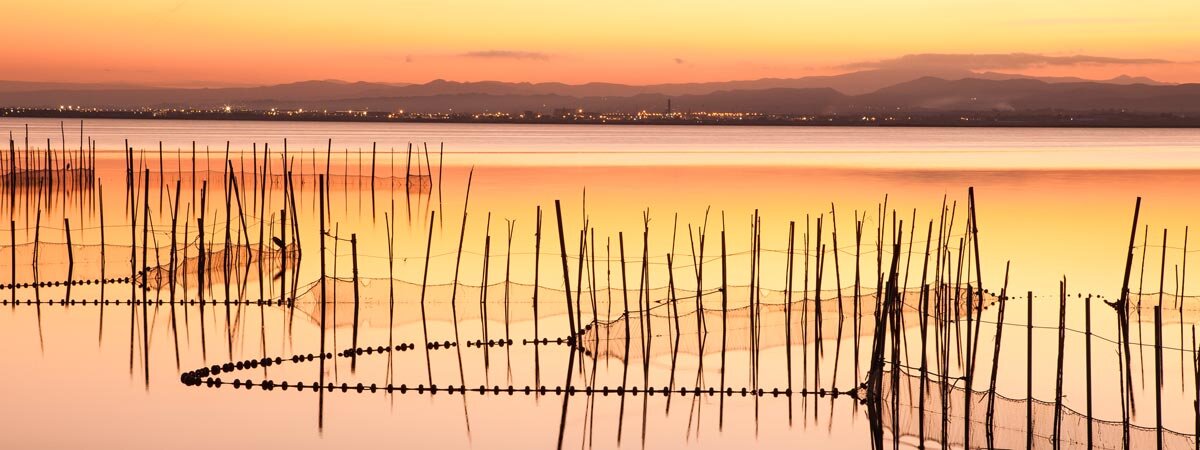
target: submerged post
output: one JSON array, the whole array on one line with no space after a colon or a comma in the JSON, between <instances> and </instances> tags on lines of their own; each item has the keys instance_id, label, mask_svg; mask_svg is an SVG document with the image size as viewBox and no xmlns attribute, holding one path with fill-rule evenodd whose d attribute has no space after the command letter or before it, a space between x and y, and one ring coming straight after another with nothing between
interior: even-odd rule
<instances>
[{"instance_id":1,"label":"submerged post","mask_svg":"<svg viewBox=\"0 0 1200 450\"><path fill-rule=\"evenodd\" d=\"M66 286L66 292L64 302L69 302L71 299L71 289L73 284L74 261L72 240L71 236L69 219L64 217L64 225L67 244L68 266L68 270ZM13 250L15 254L16 250L14 246Z\"/></svg>"},{"instance_id":2,"label":"submerged post","mask_svg":"<svg viewBox=\"0 0 1200 450\"><path fill-rule=\"evenodd\" d=\"M1155 393L1156 411L1155 409L1156 426L1155 430L1157 449L1164 449L1163 419L1162 404L1163 371L1162 362L1163 357L1162 350L1162 318L1161 316L1162 308L1161 304L1154 307L1155 335L1155 346L1154 350L1155 360L1155 376L1156 386L1153 390Z\"/></svg>"},{"instance_id":3,"label":"submerged post","mask_svg":"<svg viewBox=\"0 0 1200 450\"><path fill-rule=\"evenodd\" d=\"M280 210L281 226L281 235L277 244L280 248L280 270L279 274L280 280L280 304L281 306L287 303L287 260L288 256L287 247L287 217L286 208Z\"/></svg>"},{"instance_id":4,"label":"submerged post","mask_svg":"<svg viewBox=\"0 0 1200 450\"><path fill-rule=\"evenodd\" d=\"M207 252L205 248L204 231L204 219L202 215L196 219L197 223L197 228L199 237L197 278L198 296L201 307L203 307L205 302L205 287L206 257Z\"/></svg>"},{"instance_id":5,"label":"submerged post","mask_svg":"<svg viewBox=\"0 0 1200 450\"><path fill-rule=\"evenodd\" d=\"M360 310L359 284L356 234L351 233L352 267L353 286L354 304L352 338L351 359L351 368L352 374L356 369L356 365L358 350L359 318Z\"/></svg>"},{"instance_id":6,"label":"submerged post","mask_svg":"<svg viewBox=\"0 0 1200 450\"><path fill-rule=\"evenodd\" d=\"M1063 392L1063 376L1065 329L1066 303L1066 289L1065 280L1060 282L1059 299L1059 312L1058 335L1056 383L1053 431L1052 438L1053 448L1057 450L1060 446L1060 441L1062 440L1061 429L1061 420L1063 404L1062 402Z\"/></svg>"},{"instance_id":7,"label":"submerged post","mask_svg":"<svg viewBox=\"0 0 1200 450\"><path fill-rule=\"evenodd\" d=\"M1116 303L1120 335L1124 350L1124 369L1123 382L1121 387L1123 394L1123 403L1122 407L1123 415L1122 427L1123 431L1123 448L1128 448L1129 440L1129 424L1127 410L1134 406L1132 395L1133 387L1132 383L1131 350L1128 318L1130 294L1129 287L1140 209L1141 197L1137 197L1126 258L1126 262L1120 299Z\"/></svg>"},{"instance_id":8,"label":"submerged post","mask_svg":"<svg viewBox=\"0 0 1200 450\"><path fill-rule=\"evenodd\" d=\"M16 295L17 287L17 280L16 241L16 231L15 220L10 220L10 236L12 248L10 255L11 259L11 286L10 284L11 303L15 309L17 301ZM101 282L103 285L103 274ZM103 217L103 213L101 213L101 217Z\"/></svg>"},{"instance_id":9,"label":"submerged post","mask_svg":"<svg viewBox=\"0 0 1200 450\"><path fill-rule=\"evenodd\" d=\"M1091 319L1091 308L1092 298L1090 294L1085 301L1085 349L1086 407L1087 449L1093 449L1093 384L1092 361L1092 342Z\"/></svg>"},{"instance_id":10,"label":"submerged post","mask_svg":"<svg viewBox=\"0 0 1200 450\"><path fill-rule=\"evenodd\" d=\"M1027 349L1026 358L1027 368L1026 372L1027 390L1026 413L1026 450L1032 450L1033 446L1033 412L1032 410L1033 400L1032 392L1033 380L1033 300L1032 291L1027 291L1027 323L1026 327Z\"/></svg>"},{"instance_id":11,"label":"submerged post","mask_svg":"<svg viewBox=\"0 0 1200 450\"><path fill-rule=\"evenodd\" d=\"M319 175L319 182L321 186L319 189L319 221L321 279L320 277L321 300L320 311L321 315L320 344L320 360L319 383L318 390L324 389L325 381L325 357L327 306L326 254L325 243L325 193L324 189L325 183L325 174Z\"/></svg>"},{"instance_id":12,"label":"submerged post","mask_svg":"<svg viewBox=\"0 0 1200 450\"><path fill-rule=\"evenodd\" d=\"M558 226L559 240L564 281L564 292L566 297L566 301L570 331L572 337L576 335L576 327L571 294L571 290L569 276L569 269L566 252L563 222L562 219L561 202L557 199L555 202Z\"/></svg>"}]
</instances>

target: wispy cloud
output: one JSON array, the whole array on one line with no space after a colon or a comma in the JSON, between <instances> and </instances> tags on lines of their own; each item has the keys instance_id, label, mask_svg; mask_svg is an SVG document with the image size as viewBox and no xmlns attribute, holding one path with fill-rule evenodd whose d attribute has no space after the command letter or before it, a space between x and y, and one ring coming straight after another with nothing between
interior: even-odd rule
<instances>
[{"instance_id":1,"label":"wispy cloud","mask_svg":"<svg viewBox=\"0 0 1200 450\"><path fill-rule=\"evenodd\" d=\"M844 65L844 69L912 69L931 68L973 70L1018 69L1051 66L1139 65L1158 64L1173 64L1175 61L1153 58L1126 58L1086 55L1053 56L1029 53L1006 53L1002 54L912 54L890 59L858 62Z\"/></svg>"},{"instance_id":2,"label":"wispy cloud","mask_svg":"<svg viewBox=\"0 0 1200 450\"><path fill-rule=\"evenodd\" d=\"M1044 17L1040 18L1029 18L1012 21L1011 24L1029 26L1077 26L1100 25L1142 25L1151 23L1153 22L1142 18L1128 17Z\"/></svg>"},{"instance_id":3,"label":"wispy cloud","mask_svg":"<svg viewBox=\"0 0 1200 450\"><path fill-rule=\"evenodd\" d=\"M673 61L677 64L684 64L686 61L684 59L678 57L673 59Z\"/></svg>"},{"instance_id":4,"label":"wispy cloud","mask_svg":"<svg viewBox=\"0 0 1200 450\"><path fill-rule=\"evenodd\" d=\"M165 12L170 13L174 13L179 11L187 4L187 0L178 0Z\"/></svg>"},{"instance_id":5,"label":"wispy cloud","mask_svg":"<svg viewBox=\"0 0 1200 450\"><path fill-rule=\"evenodd\" d=\"M552 58L552 55L546 53L530 51L502 50L484 50L482 51L474 51L457 54L461 57L487 59L504 59L527 60L548 60Z\"/></svg>"}]
</instances>

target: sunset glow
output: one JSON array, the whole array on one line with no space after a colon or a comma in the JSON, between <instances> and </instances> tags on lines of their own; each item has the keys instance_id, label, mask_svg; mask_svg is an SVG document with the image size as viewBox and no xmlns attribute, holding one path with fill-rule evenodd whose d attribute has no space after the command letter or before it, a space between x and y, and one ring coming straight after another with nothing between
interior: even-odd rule
<instances>
[{"instance_id":1,"label":"sunset glow","mask_svg":"<svg viewBox=\"0 0 1200 450\"><path fill-rule=\"evenodd\" d=\"M1200 3L1163 1L1131 2L1105 0L1087 3L1034 1L800 2L758 0L738 2L631 1L589 2L515 1L402 2L164 1L137 0L114 3L76 1L10 2L5 6L7 41L5 79L76 82L121 82L182 86L217 86L276 83L313 79L424 82L435 79L580 82L601 81L637 84L710 81L833 74L880 66L877 62L914 54L1029 54L1056 57L1083 55L1106 58L1105 62L1037 62L982 67L964 63L958 68L1101 79L1127 74L1175 83L1200 80L1194 49L1200 47Z\"/></svg>"},{"instance_id":2,"label":"sunset glow","mask_svg":"<svg viewBox=\"0 0 1200 450\"><path fill-rule=\"evenodd\" d=\"M722 0L38 0L5 0L0 21L0 218L0 449L348 449L390 446L476 450L817 449L873 450L1194 448L1200 440L1200 271L1196 271L1200 140L1200 0Z\"/></svg>"}]
</instances>

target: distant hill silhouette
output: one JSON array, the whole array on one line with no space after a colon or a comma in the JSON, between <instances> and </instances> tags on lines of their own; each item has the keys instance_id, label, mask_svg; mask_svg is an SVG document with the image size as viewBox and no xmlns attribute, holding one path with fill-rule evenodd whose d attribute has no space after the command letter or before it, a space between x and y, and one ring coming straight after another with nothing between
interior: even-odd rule
<instances>
[{"instance_id":1,"label":"distant hill silhouette","mask_svg":"<svg viewBox=\"0 0 1200 450\"><path fill-rule=\"evenodd\" d=\"M56 108L60 105L108 108L172 107L215 108L227 106L254 109L308 109L431 112L549 112L557 108L583 109L593 112L663 111L669 98L675 111L731 111L788 114L854 113L878 111L990 111L1051 110L1074 111L1117 110L1182 113L1200 111L1200 84L1169 85L1145 78L1123 77L1094 82L1067 77L1041 78L990 72L949 71L935 75L882 68L831 76L700 83L682 83L639 86L609 83L566 84L562 83L459 82L439 80L421 84L404 84L319 80L255 87L199 88L168 88L111 84L74 84L0 81L0 107Z\"/></svg>"},{"instance_id":2,"label":"distant hill silhouette","mask_svg":"<svg viewBox=\"0 0 1200 450\"><path fill-rule=\"evenodd\" d=\"M1144 112L1200 112L1200 84L1162 85L1129 84L1125 85L1092 82L1054 83L1028 79L1000 80L963 79L954 81L927 77L891 86L854 98L855 106L879 109L901 109L940 111L1042 110L1051 109L1071 111L1120 110Z\"/></svg>"}]
</instances>

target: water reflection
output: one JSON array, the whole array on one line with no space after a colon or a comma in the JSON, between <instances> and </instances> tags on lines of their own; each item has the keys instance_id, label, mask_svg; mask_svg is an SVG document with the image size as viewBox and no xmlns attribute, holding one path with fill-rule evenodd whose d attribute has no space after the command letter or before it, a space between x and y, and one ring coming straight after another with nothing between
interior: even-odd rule
<instances>
[{"instance_id":1,"label":"water reflection","mask_svg":"<svg viewBox=\"0 0 1200 450\"><path fill-rule=\"evenodd\" d=\"M819 446L848 448L1078 446L1113 448L1190 445L1196 414L1195 308L1187 291L1187 231L1156 234L1190 220L1186 210L1137 207L1129 247L1122 249L1134 199L1114 199L1137 188L1159 205L1183 198L1178 187L1196 184L1191 172L1030 174L981 178L979 205L957 178L853 170L672 168L672 182L648 179L647 172L606 168L442 168L422 144L416 172L393 176L400 163L349 164L319 155L253 148L252 164L216 157L223 169L192 172L151 152L127 151L125 160L99 159L90 181L40 187L6 183L10 241L0 252L12 268L4 327L7 370L26 385L48 389L85 361L96 387L113 394L72 400L71 404L98 405L134 398L175 411L224 411L235 418L286 417L295 443L309 442L295 424L312 423L327 443L351 445L364 436L396 436L373 426L398 417L414 445L453 435L451 445L498 446L517 429L529 439L522 446L779 446L798 438ZM17 406L37 412L38 397L7 389ZM506 222L504 245L496 238L492 215ZM1069 199L1040 194L1074 184ZM808 187L825 199L793 198ZM1066 253L1055 250L1083 241L1089 245ZM1112 281L1123 265L1126 290ZM386 411L365 398L383 395ZM256 430L225 423L243 436ZM556 207L544 225L542 207ZM122 391L132 381L143 394ZM141 415L140 404L119 413Z\"/></svg>"}]
</instances>

